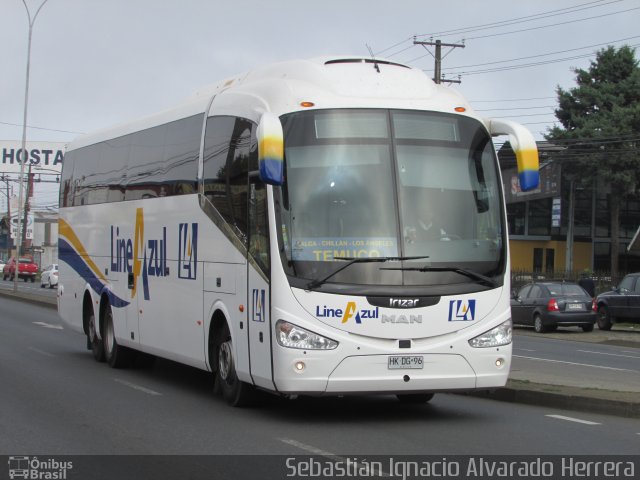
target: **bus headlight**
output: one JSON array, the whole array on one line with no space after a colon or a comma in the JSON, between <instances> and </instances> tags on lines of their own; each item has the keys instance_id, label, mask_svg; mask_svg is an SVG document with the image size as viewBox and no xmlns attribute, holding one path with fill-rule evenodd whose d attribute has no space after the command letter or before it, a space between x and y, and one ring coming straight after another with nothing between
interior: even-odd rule
<instances>
[{"instance_id":1,"label":"bus headlight","mask_svg":"<svg viewBox=\"0 0 640 480\"><path fill-rule=\"evenodd\" d=\"M316 350L331 350L337 348L338 342L325 337L290 323L283 320L278 320L276 324L276 338L279 345L290 348Z\"/></svg>"},{"instance_id":2,"label":"bus headlight","mask_svg":"<svg viewBox=\"0 0 640 480\"><path fill-rule=\"evenodd\" d=\"M496 347L510 344L512 341L512 321L510 319L490 330L470 340L469 341L470 346L476 348L481 348Z\"/></svg>"}]
</instances>

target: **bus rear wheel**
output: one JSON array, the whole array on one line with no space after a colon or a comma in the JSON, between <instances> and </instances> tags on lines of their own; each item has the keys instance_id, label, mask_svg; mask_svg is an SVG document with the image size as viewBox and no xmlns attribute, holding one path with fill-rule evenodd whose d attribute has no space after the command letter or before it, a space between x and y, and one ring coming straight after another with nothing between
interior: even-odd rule
<instances>
[{"instance_id":1,"label":"bus rear wheel","mask_svg":"<svg viewBox=\"0 0 640 480\"><path fill-rule=\"evenodd\" d=\"M232 339L226 322L223 327L217 332L214 342L215 380L216 388L220 390L225 401L230 405L236 407L240 407L248 405L252 403L255 391L252 386L239 380L236 373Z\"/></svg>"},{"instance_id":2,"label":"bus rear wheel","mask_svg":"<svg viewBox=\"0 0 640 480\"><path fill-rule=\"evenodd\" d=\"M104 308L103 319L104 330L103 335L103 345L106 362L113 368L124 368L130 365L133 359L133 351L125 347L118 345L115 336L112 311L110 305L108 304Z\"/></svg>"},{"instance_id":3,"label":"bus rear wheel","mask_svg":"<svg viewBox=\"0 0 640 480\"><path fill-rule=\"evenodd\" d=\"M88 345L92 351L94 357L96 361L100 362L104 362L105 360L104 344L102 340L98 338L95 317L94 313L90 314L88 323L89 325L89 332L87 335Z\"/></svg>"}]
</instances>

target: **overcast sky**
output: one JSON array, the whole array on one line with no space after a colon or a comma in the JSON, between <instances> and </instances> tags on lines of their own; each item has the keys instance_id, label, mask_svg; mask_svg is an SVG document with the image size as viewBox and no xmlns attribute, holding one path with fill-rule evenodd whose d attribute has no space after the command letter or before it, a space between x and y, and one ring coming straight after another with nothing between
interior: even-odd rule
<instances>
[{"instance_id":1,"label":"overcast sky","mask_svg":"<svg viewBox=\"0 0 640 480\"><path fill-rule=\"evenodd\" d=\"M453 44L465 39L466 47L453 50L444 59L444 72L454 78L462 71L462 85L455 85L478 110L488 110L486 116L505 116L529 125L539 139L554 118L555 86L572 87L575 78L571 67L587 67L595 51L605 45L640 45L640 0L465 0L398 0L374 2L370 0L48 0L36 19L33 36L28 125L29 140L70 141L80 132L86 132L158 111L175 104L201 86L273 61L332 54L368 55L367 44L377 54L432 72L433 60L425 48L411 43L414 34L427 41L431 35ZM3 65L0 80L0 139L21 139L28 24L22 0L0 0L0 57ZM537 63L542 65L483 73L476 71L524 64ZM489 28L485 25L517 19L518 23ZM26 0L33 15L42 0ZM570 56L574 59L546 63ZM461 33L441 34L463 28ZM515 62L491 63L520 58Z\"/></svg>"}]
</instances>

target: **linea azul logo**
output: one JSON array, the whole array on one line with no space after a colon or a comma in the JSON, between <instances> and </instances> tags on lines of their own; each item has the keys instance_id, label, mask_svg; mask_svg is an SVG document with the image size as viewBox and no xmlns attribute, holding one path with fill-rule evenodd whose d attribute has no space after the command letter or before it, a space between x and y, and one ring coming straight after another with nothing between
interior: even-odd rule
<instances>
[{"instance_id":1,"label":"linea azul logo","mask_svg":"<svg viewBox=\"0 0 640 480\"><path fill-rule=\"evenodd\" d=\"M116 225L111 225L111 258L110 264L112 272L122 272L133 273L133 286L131 290L131 298L135 298L139 284L140 277L142 277L144 300L150 300L148 277L163 277L168 276L167 259L167 229L164 225L161 230L161 237L153 239L149 238L145 239L145 225L143 208L137 208L135 222L133 239L120 234L120 227Z\"/></svg>"},{"instance_id":2,"label":"linea azul logo","mask_svg":"<svg viewBox=\"0 0 640 480\"><path fill-rule=\"evenodd\" d=\"M144 208L137 208L133 233L133 238L120 232L126 230L117 225L111 225L110 230L111 242L110 267L112 272L125 272L132 275L133 284L131 290L131 298L135 298L141 281L144 299L150 300L149 277L168 277L170 273L167 254L168 244L167 226L161 226L155 238L145 232ZM192 280L197 278L198 223L179 223L178 228L178 278Z\"/></svg>"},{"instance_id":3,"label":"linea azul logo","mask_svg":"<svg viewBox=\"0 0 640 480\"><path fill-rule=\"evenodd\" d=\"M448 321L471 321L475 320L476 299L471 299L469 300L451 300L449 303L449 312Z\"/></svg>"},{"instance_id":4,"label":"linea azul logo","mask_svg":"<svg viewBox=\"0 0 640 480\"><path fill-rule=\"evenodd\" d=\"M197 252L198 230L198 224L193 222L190 226L188 223L179 223L179 234L178 277L182 279L196 279L197 273Z\"/></svg>"},{"instance_id":5,"label":"linea azul logo","mask_svg":"<svg viewBox=\"0 0 640 480\"><path fill-rule=\"evenodd\" d=\"M265 289L253 289L253 296L252 309L253 313L252 320L258 322L266 322L266 293Z\"/></svg>"},{"instance_id":6,"label":"linea azul logo","mask_svg":"<svg viewBox=\"0 0 640 480\"><path fill-rule=\"evenodd\" d=\"M355 301L349 301L344 310L340 308L330 308L326 306L321 307L317 305L315 314L319 318L340 318L343 324L347 323L350 319L354 319L356 324L362 324L363 319L379 319L379 308L377 307L369 309L358 309Z\"/></svg>"},{"instance_id":7,"label":"linea azul logo","mask_svg":"<svg viewBox=\"0 0 640 480\"><path fill-rule=\"evenodd\" d=\"M9 476L12 480L16 478L44 480L44 479L63 480L67 479L67 471L73 469L73 462L69 461L59 461L55 459L49 458L45 460L41 460L37 457L21 456L9 456L8 462L9 472Z\"/></svg>"}]
</instances>

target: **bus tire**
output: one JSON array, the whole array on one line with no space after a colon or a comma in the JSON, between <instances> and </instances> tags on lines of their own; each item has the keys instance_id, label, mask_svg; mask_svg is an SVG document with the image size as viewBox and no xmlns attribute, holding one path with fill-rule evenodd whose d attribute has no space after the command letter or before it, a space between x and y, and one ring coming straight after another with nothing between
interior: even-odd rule
<instances>
[{"instance_id":1,"label":"bus tire","mask_svg":"<svg viewBox=\"0 0 640 480\"><path fill-rule=\"evenodd\" d=\"M113 368L125 368L129 366L133 359L133 351L125 347L118 345L115 336L112 311L110 305L107 303L104 308L103 317L103 341L105 358L108 364Z\"/></svg>"},{"instance_id":2,"label":"bus tire","mask_svg":"<svg viewBox=\"0 0 640 480\"><path fill-rule=\"evenodd\" d=\"M434 397L434 393L424 393L420 394L400 394L396 395L398 399L401 403L410 404L420 404L427 403Z\"/></svg>"},{"instance_id":3,"label":"bus tire","mask_svg":"<svg viewBox=\"0 0 640 480\"><path fill-rule=\"evenodd\" d=\"M102 340L98 338L97 334L97 330L95 318L95 314L91 313L88 320L88 331L87 338L88 346L92 352L95 360L99 362L105 362L105 357L104 344Z\"/></svg>"},{"instance_id":4,"label":"bus tire","mask_svg":"<svg viewBox=\"0 0 640 480\"><path fill-rule=\"evenodd\" d=\"M239 407L246 406L252 403L254 392L253 386L239 380L236 373L233 352L233 345L228 326L225 322L221 329L217 331L214 341L215 383L215 388L221 392L223 397L228 404L235 407Z\"/></svg>"}]
</instances>

